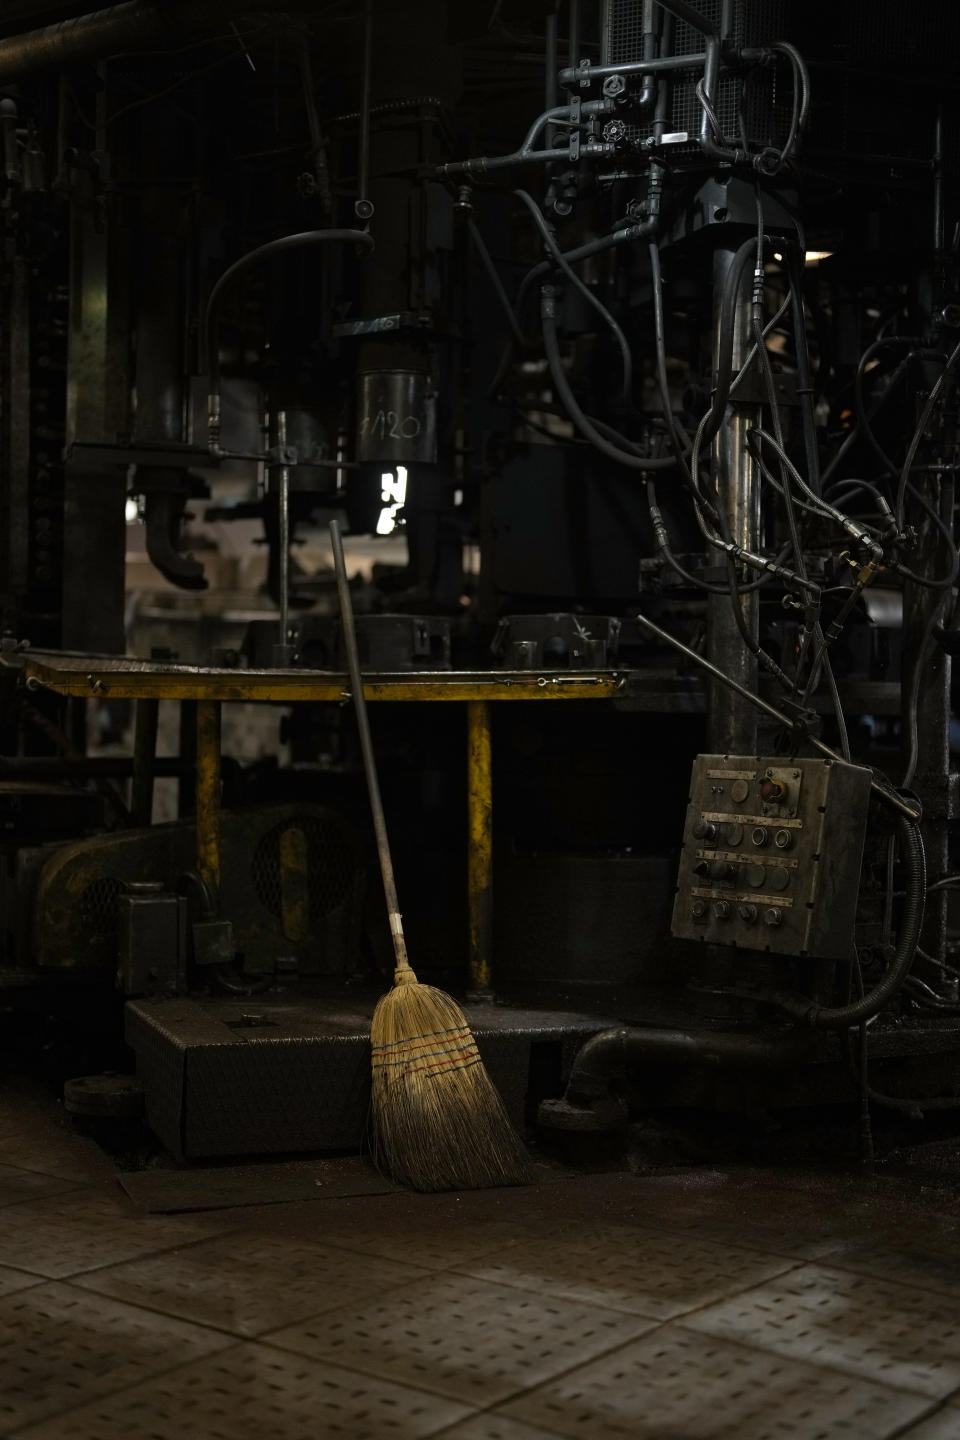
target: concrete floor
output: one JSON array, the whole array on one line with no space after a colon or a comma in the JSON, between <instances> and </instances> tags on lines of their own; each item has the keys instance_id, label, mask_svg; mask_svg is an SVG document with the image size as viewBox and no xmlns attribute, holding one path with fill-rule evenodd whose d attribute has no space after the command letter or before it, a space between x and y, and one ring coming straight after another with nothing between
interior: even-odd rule
<instances>
[{"instance_id":1,"label":"concrete floor","mask_svg":"<svg viewBox=\"0 0 960 1440\"><path fill-rule=\"evenodd\" d=\"M65 1128L53 1103L27 1090L0 1086L0 1436L56 1440L368 1440L439 1435L463 1440L634 1439L678 1440L910 1436L914 1440L954 1440L960 1433L960 1202L949 1189L898 1180L872 1180L753 1169L692 1169L644 1177L626 1172L572 1176L544 1166L538 1184L521 1190L434 1196L375 1194L176 1215L138 1213L98 1148Z\"/></svg>"}]
</instances>

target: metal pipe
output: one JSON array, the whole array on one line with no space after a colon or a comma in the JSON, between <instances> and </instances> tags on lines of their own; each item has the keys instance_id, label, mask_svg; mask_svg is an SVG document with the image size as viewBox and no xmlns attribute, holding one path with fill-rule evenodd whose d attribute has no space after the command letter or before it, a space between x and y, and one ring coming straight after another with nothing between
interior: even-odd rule
<instances>
[{"instance_id":1,"label":"metal pipe","mask_svg":"<svg viewBox=\"0 0 960 1440\"><path fill-rule=\"evenodd\" d=\"M152 819L159 702L155 699L141 699L136 702L133 771L131 794L131 818L134 825L149 826Z\"/></svg>"},{"instance_id":2,"label":"metal pipe","mask_svg":"<svg viewBox=\"0 0 960 1440\"><path fill-rule=\"evenodd\" d=\"M568 19L568 66L572 69L578 67L580 56L580 0L569 0Z\"/></svg>"},{"instance_id":3,"label":"metal pipe","mask_svg":"<svg viewBox=\"0 0 960 1440\"><path fill-rule=\"evenodd\" d=\"M770 1035L708 1032L699 1033L644 1027L625 1027L599 1032L586 1042L576 1056L563 1098L542 1102L537 1118L547 1128L587 1131L615 1129L627 1119L627 1104L610 1090L611 1082L641 1064L679 1065L728 1064L772 1066L794 1064L805 1058L813 1048L812 1037L796 1028Z\"/></svg>"},{"instance_id":4,"label":"metal pipe","mask_svg":"<svg viewBox=\"0 0 960 1440\"><path fill-rule=\"evenodd\" d=\"M747 700L758 710L768 715L789 731L794 729L791 719L762 696L749 690L733 677L726 674L709 660L660 627L641 612L633 618L648 632ZM875 778L871 782L871 790L878 798L911 821L916 822L920 817L919 812L909 805L886 784ZM843 764L843 757L815 735L809 734L804 737L807 743L819 753Z\"/></svg>"},{"instance_id":5,"label":"metal pipe","mask_svg":"<svg viewBox=\"0 0 960 1440\"><path fill-rule=\"evenodd\" d=\"M221 876L221 706L219 701L200 700L196 704L196 802L195 825L197 871L209 897L212 913L218 911Z\"/></svg>"},{"instance_id":6,"label":"metal pipe","mask_svg":"<svg viewBox=\"0 0 960 1440\"><path fill-rule=\"evenodd\" d=\"M492 835L492 768L490 703L480 700L467 703L468 751L468 878L470 999L492 999L491 959L492 941L492 888L493 866Z\"/></svg>"},{"instance_id":7,"label":"metal pipe","mask_svg":"<svg viewBox=\"0 0 960 1440\"><path fill-rule=\"evenodd\" d=\"M361 81L361 96L358 177L358 194L354 209L358 218L366 222L373 216L373 206L369 199L370 167L370 135L372 80L373 0L366 0L364 15L364 42Z\"/></svg>"},{"instance_id":8,"label":"metal pipe","mask_svg":"<svg viewBox=\"0 0 960 1440\"><path fill-rule=\"evenodd\" d=\"M576 68L568 67L561 71L559 78L561 84L570 86L579 85L581 81L589 81L615 74L622 75L642 75L648 73L658 74L672 71L698 69L705 66L707 58L706 51L690 55L667 55L656 59L597 65L590 64Z\"/></svg>"},{"instance_id":9,"label":"metal pipe","mask_svg":"<svg viewBox=\"0 0 960 1440\"><path fill-rule=\"evenodd\" d=\"M689 25L700 33L711 38L719 38L719 33L715 24L710 21L685 0L657 0L661 7Z\"/></svg>"},{"instance_id":10,"label":"metal pipe","mask_svg":"<svg viewBox=\"0 0 960 1440\"><path fill-rule=\"evenodd\" d=\"M245 9L239 0L126 0L126 2L0 40L0 85L5 85L26 75L45 68L73 65L83 60L143 47L162 47L165 43L182 44L184 35L196 33L209 23Z\"/></svg>"},{"instance_id":11,"label":"metal pipe","mask_svg":"<svg viewBox=\"0 0 960 1440\"><path fill-rule=\"evenodd\" d=\"M760 488L756 466L747 447L747 433L754 420L748 417L752 407L729 403L713 443L717 506L725 521L719 532L742 550L754 554L760 550ZM759 637L759 596L755 590L734 599L731 595L710 594L707 604L707 651L712 661L726 674L735 676L748 690L756 690L758 675L757 659L744 640L731 606L740 604L746 629L756 645ZM719 373L721 348L732 340L730 352L734 374L740 372L750 345L751 321L750 275L747 269L731 276L740 252L726 247L717 250L714 259L714 371ZM757 741L756 711L725 687L716 683L710 686L707 747L714 753L755 754ZM723 336L724 292L731 281L739 287L734 308L732 337Z\"/></svg>"},{"instance_id":12,"label":"metal pipe","mask_svg":"<svg viewBox=\"0 0 960 1440\"><path fill-rule=\"evenodd\" d=\"M275 662L286 668L290 661L289 588L290 556L290 471L288 466L280 466L278 472L278 552L279 628L278 644Z\"/></svg>"}]
</instances>

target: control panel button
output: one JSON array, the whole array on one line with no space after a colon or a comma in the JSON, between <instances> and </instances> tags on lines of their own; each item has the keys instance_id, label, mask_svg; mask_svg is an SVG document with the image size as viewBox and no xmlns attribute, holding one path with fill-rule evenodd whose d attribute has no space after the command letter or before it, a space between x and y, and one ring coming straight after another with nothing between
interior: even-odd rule
<instances>
[{"instance_id":1,"label":"control panel button","mask_svg":"<svg viewBox=\"0 0 960 1440\"><path fill-rule=\"evenodd\" d=\"M743 837L743 826L736 822L725 822L722 828L724 842L732 847L737 847L741 844Z\"/></svg>"},{"instance_id":2,"label":"control panel button","mask_svg":"<svg viewBox=\"0 0 960 1440\"><path fill-rule=\"evenodd\" d=\"M732 800L737 803L742 803L747 797L749 793L749 785L747 781L739 777L732 782L730 792Z\"/></svg>"},{"instance_id":3,"label":"control panel button","mask_svg":"<svg viewBox=\"0 0 960 1440\"><path fill-rule=\"evenodd\" d=\"M781 850L787 850L791 848L794 839L792 831L782 827L775 832L774 840L775 846Z\"/></svg>"},{"instance_id":4,"label":"control panel button","mask_svg":"<svg viewBox=\"0 0 960 1440\"><path fill-rule=\"evenodd\" d=\"M756 889L761 888L765 885L767 871L765 866L756 864L752 864L747 867L746 872L746 877L747 883L751 889Z\"/></svg>"},{"instance_id":5,"label":"control panel button","mask_svg":"<svg viewBox=\"0 0 960 1440\"><path fill-rule=\"evenodd\" d=\"M720 920L726 920L730 918L731 914L731 906L729 902L725 900L715 900L712 905L712 911L714 916Z\"/></svg>"},{"instance_id":6,"label":"control panel button","mask_svg":"<svg viewBox=\"0 0 960 1440\"><path fill-rule=\"evenodd\" d=\"M764 921L767 926L774 927L778 926L782 923L783 917L783 911L777 907L768 907L764 913Z\"/></svg>"},{"instance_id":7,"label":"control panel button","mask_svg":"<svg viewBox=\"0 0 960 1440\"><path fill-rule=\"evenodd\" d=\"M700 923L704 923L707 918L707 907L706 902L700 899L694 899L691 905L691 914L693 921Z\"/></svg>"},{"instance_id":8,"label":"control panel button","mask_svg":"<svg viewBox=\"0 0 960 1440\"><path fill-rule=\"evenodd\" d=\"M718 835L718 825L714 822L710 822L702 819L694 824L693 831L694 837L709 846L715 845Z\"/></svg>"},{"instance_id":9,"label":"control panel button","mask_svg":"<svg viewBox=\"0 0 960 1440\"><path fill-rule=\"evenodd\" d=\"M752 924L756 922L758 913L756 905L751 903L741 903L738 907L738 912L741 919L748 924Z\"/></svg>"},{"instance_id":10,"label":"control panel button","mask_svg":"<svg viewBox=\"0 0 960 1440\"><path fill-rule=\"evenodd\" d=\"M778 804L785 801L787 794L787 786L783 781L775 777L772 772L768 770L760 786L761 799L767 804Z\"/></svg>"},{"instance_id":11,"label":"control panel button","mask_svg":"<svg viewBox=\"0 0 960 1440\"><path fill-rule=\"evenodd\" d=\"M768 879L770 887L775 890L782 892L788 888L790 881L790 872L782 867L776 866L770 868Z\"/></svg>"},{"instance_id":12,"label":"control panel button","mask_svg":"<svg viewBox=\"0 0 960 1440\"><path fill-rule=\"evenodd\" d=\"M751 837L752 844L757 848L761 848L767 845L769 837L769 833L766 827L758 826L752 830Z\"/></svg>"}]
</instances>

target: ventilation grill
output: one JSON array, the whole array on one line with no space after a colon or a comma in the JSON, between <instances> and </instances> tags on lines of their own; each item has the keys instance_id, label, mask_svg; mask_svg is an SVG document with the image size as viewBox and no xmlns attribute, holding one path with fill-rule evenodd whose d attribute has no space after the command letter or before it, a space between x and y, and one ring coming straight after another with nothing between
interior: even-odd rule
<instances>
[{"instance_id":1,"label":"ventilation grill","mask_svg":"<svg viewBox=\"0 0 960 1440\"><path fill-rule=\"evenodd\" d=\"M114 877L103 877L89 883L81 893L79 900L79 912L85 940L88 944L103 941L116 936L118 901L125 886Z\"/></svg>"},{"instance_id":2,"label":"ventilation grill","mask_svg":"<svg viewBox=\"0 0 960 1440\"><path fill-rule=\"evenodd\" d=\"M252 861L252 880L255 891L263 907L279 919L282 915L281 858L284 834L297 830L305 837L309 917L312 922L321 921L343 905L351 894L355 868L352 853L342 833L334 826L315 817L306 816L299 819L278 824L264 834L255 848Z\"/></svg>"}]
</instances>

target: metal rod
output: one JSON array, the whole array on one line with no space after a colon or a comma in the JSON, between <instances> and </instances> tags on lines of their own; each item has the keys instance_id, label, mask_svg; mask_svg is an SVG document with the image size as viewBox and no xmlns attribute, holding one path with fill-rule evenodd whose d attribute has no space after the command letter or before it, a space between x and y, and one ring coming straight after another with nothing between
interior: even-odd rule
<instances>
[{"instance_id":1,"label":"metal rod","mask_svg":"<svg viewBox=\"0 0 960 1440\"><path fill-rule=\"evenodd\" d=\"M694 29L705 36L713 38L718 36L718 30L716 25L710 21L685 0L657 0L662 8L689 25Z\"/></svg>"},{"instance_id":2,"label":"metal rod","mask_svg":"<svg viewBox=\"0 0 960 1440\"><path fill-rule=\"evenodd\" d=\"M221 874L221 706L219 701L202 700L197 702L196 715L196 802L195 825L197 871L208 893L212 914L218 911Z\"/></svg>"},{"instance_id":3,"label":"metal rod","mask_svg":"<svg viewBox=\"0 0 960 1440\"><path fill-rule=\"evenodd\" d=\"M131 818L134 825L149 826L152 819L159 702L155 699L141 699L136 702L132 789L131 794Z\"/></svg>"},{"instance_id":4,"label":"metal rod","mask_svg":"<svg viewBox=\"0 0 960 1440\"><path fill-rule=\"evenodd\" d=\"M492 784L491 715L489 701L470 701L467 705L468 775L468 880L470 999L492 999L491 976L493 851L492 846Z\"/></svg>"},{"instance_id":5,"label":"metal rod","mask_svg":"<svg viewBox=\"0 0 960 1440\"><path fill-rule=\"evenodd\" d=\"M579 64L580 54L580 0L569 0L568 21L568 66L573 69Z\"/></svg>"},{"instance_id":6,"label":"metal rod","mask_svg":"<svg viewBox=\"0 0 960 1440\"><path fill-rule=\"evenodd\" d=\"M713 444L716 503L726 521L721 533L743 550L755 555L760 549L760 487L756 467L745 442L756 408L735 402L728 405ZM732 607L739 603L747 630L756 644L759 632L759 595L754 592L734 599L728 594L710 595L707 604L707 653L723 672L734 675L750 691L757 689L758 661L744 641ZM737 250L723 246L714 254L714 370L718 368L721 346L730 338L733 370L737 374L744 362L751 343L751 299L749 270L743 269L734 315L732 338L721 335L723 296L736 262ZM755 711L716 683L709 690L708 745L713 753L756 754L757 730Z\"/></svg>"},{"instance_id":7,"label":"metal rod","mask_svg":"<svg viewBox=\"0 0 960 1440\"><path fill-rule=\"evenodd\" d=\"M359 732L363 762L376 840L390 928L398 972L410 970L402 927L393 868L376 766L360 664L351 598L347 576L341 535L338 522L334 519L330 524L344 643L347 654L352 694Z\"/></svg>"},{"instance_id":8,"label":"metal rod","mask_svg":"<svg viewBox=\"0 0 960 1440\"><path fill-rule=\"evenodd\" d=\"M373 0L366 0L364 12L364 42L362 68L358 172L358 194L355 209L358 218L369 219L370 145L372 78L373 6Z\"/></svg>"},{"instance_id":9,"label":"metal rod","mask_svg":"<svg viewBox=\"0 0 960 1440\"><path fill-rule=\"evenodd\" d=\"M559 80L562 85L577 85L583 80L601 79L612 74L627 75L703 69L707 59L706 51L688 55L670 55L651 60L639 60L614 64L586 65L581 68L566 68L560 72Z\"/></svg>"},{"instance_id":10,"label":"metal rod","mask_svg":"<svg viewBox=\"0 0 960 1440\"><path fill-rule=\"evenodd\" d=\"M793 724L790 718L761 696L749 690L732 677L726 674L705 657L692 649L641 613L637 613L635 619L643 628L748 701L757 709L771 717L786 729L792 731ZM871 783L871 790L886 803L915 823L920 818L918 812L904 801L893 791L874 779ZM805 740L821 754L840 763L845 763L840 755L816 736L806 735Z\"/></svg>"}]
</instances>

